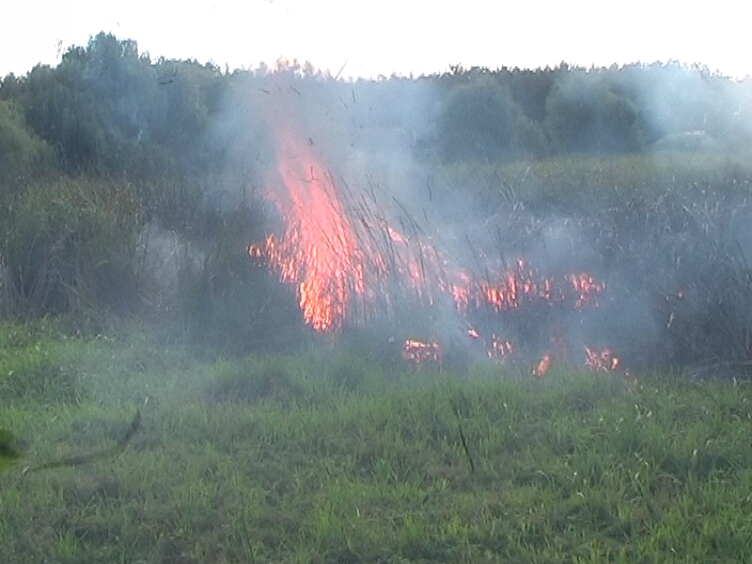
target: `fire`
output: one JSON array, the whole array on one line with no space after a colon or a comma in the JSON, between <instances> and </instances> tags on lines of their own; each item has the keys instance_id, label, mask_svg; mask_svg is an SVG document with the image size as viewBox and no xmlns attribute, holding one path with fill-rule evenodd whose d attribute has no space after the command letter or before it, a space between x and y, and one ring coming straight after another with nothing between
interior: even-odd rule
<instances>
[{"instance_id":1,"label":"fire","mask_svg":"<svg viewBox=\"0 0 752 564\"><path fill-rule=\"evenodd\" d=\"M535 270L528 268L524 259L517 259L515 269L499 273L490 279L477 281L472 279L467 273L462 272L457 276L458 282L452 285L450 290L459 311L465 312L471 307L478 309L489 305L496 312L519 307L523 299L542 299L547 300L552 297L552 290L553 279L541 277Z\"/></svg>"},{"instance_id":2,"label":"fire","mask_svg":"<svg viewBox=\"0 0 752 564\"><path fill-rule=\"evenodd\" d=\"M616 356L608 349L599 350L590 348L586 346L584 349L586 357L585 358L585 364L591 371L600 372L614 372L620 367L620 359Z\"/></svg>"},{"instance_id":3,"label":"fire","mask_svg":"<svg viewBox=\"0 0 752 564\"><path fill-rule=\"evenodd\" d=\"M283 221L282 233L269 235L264 242L249 245L247 250L251 258L265 261L282 281L294 287L304 321L318 332L340 332L348 321L361 325L380 311L394 312L406 296L416 297L429 307L441 299L447 299L464 319L477 312L498 314L522 309L524 304L535 302L546 304L546 308L562 304L577 310L598 306L598 296L605 291L605 284L584 272L545 277L522 258L515 259L511 267L504 264L486 265L483 276L479 277L455 262L417 228L409 227L410 221L402 223L404 233L395 229L383 215L370 208L366 197L356 198L349 189L344 193L310 143L300 142L308 137L298 133L296 127L283 119L274 130L277 156L276 169L268 179L266 197L276 208ZM502 361L515 351L513 343L494 334L487 338L469 324L465 335L482 344L491 360ZM410 362L441 362L442 353L438 342L425 342L409 339L404 344L401 357ZM555 335L552 329L550 348L533 370L535 377L545 376L554 360L570 358L566 339ZM593 370L616 370L620 360L609 352L586 349L586 365Z\"/></svg>"},{"instance_id":4,"label":"fire","mask_svg":"<svg viewBox=\"0 0 752 564\"><path fill-rule=\"evenodd\" d=\"M585 365L590 371L597 372L612 373L617 371L620 366L620 359L608 349L599 350L588 347L584 347L585 355ZM551 367L553 360L553 355L549 352L545 352L538 363L532 368L532 376L540 378L545 377Z\"/></svg>"},{"instance_id":5,"label":"fire","mask_svg":"<svg viewBox=\"0 0 752 564\"><path fill-rule=\"evenodd\" d=\"M284 219L287 228L281 238L267 237L263 254L279 274L282 281L297 285L298 301L305 321L320 332L339 328L348 314L351 293L365 294L363 253L352 225L338 198L332 178L313 156L306 144L298 144L290 131L280 129L277 133L277 153L280 157L277 168L280 182L286 190L281 194L275 192L268 194ZM262 254L260 250L252 246L249 250L254 257Z\"/></svg>"},{"instance_id":6,"label":"fire","mask_svg":"<svg viewBox=\"0 0 752 564\"><path fill-rule=\"evenodd\" d=\"M412 339L408 339L403 343L402 356L403 360L417 364L425 363L427 361L441 364L442 356L441 346L436 342L424 342Z\"/></svg>"},{"instance_id":7,"label":"fire","mask_svg":"<svg viewBox=\"0 0 752 564\"><path fill-rule=\"evenodd\" d=\"M496 334L492 334L491 337L490 342L487 342L479 332L474 328L469 326L465 332L468 337L481 343L481 345L485 347L488 358L498 362L505 360L513 351L513 346L511 342L503 339Z\"/></svg>"},{"instance_id":8,"label":"fire","mask_svg":"<svg viewBox=\"0 0 752 564\"><path fill-rule=\"evenodd\" d=\"M501 338L494 334L491 339L491 345L487 351L489 358L497 360L500 360L512 354L513 350L512 343Z\"/></svg>"},{"instance_id":9,"label":"fire","mask_svg":"<svg viewBox=\"0 0 752 564\"><path fill-rule=\"evenodd\" d=\"M252 244L248 246L248 253L250 257L255 258L262 258L267 254L264 246L256 244Z\"/></svg>"},{"instance_id":10,"label":"fire","mask_svg":"<svg viewBox=\"0 0 752 564\"><path fill-rule=\"evenodd\" d=\"M545 353L539 363L533 367L533 371L532 373L534 377L541 378L545 377L551 365L551 356L549 353Z\"/></svg>"},{"instance_id":11,"label":"fire","mask_svg":"<svg viewBox=\"0 0 752 564\"><path fill-rule=\"evenodd\" d=\"M577 295L577 299L574 307L581 308L591 301L596 294L605 291L605 283L597 282L589 273L572 274L567 277Z\"/></svg>"}]
</instances>

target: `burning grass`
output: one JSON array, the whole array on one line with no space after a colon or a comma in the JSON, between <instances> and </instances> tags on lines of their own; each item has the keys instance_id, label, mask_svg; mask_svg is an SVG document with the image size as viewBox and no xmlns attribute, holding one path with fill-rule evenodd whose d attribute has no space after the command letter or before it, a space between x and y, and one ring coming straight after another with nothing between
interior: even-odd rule
<instances>
[{"instance_id":1,"label":"burning grass","mask_svg":"<svg viewBox=\"0 0 752 564\"><path fill-rule=\"evenodd\" d=\"M272 127L276 137L276 169L269 175L264 197L275 206L280 218L280 231L248 246L249 261L265 265L294 290L304 322L319 333L341 334L345 329L367 327L382 318L392 318L394 328L400 325L396 320L405 311L412 313L422 309L429 312L426 325L403 339L402 358L409 362L442 364L446 335L429 338L428 331L447 333L446 325L463 326L464 337L484 347L487 358L501 362L512 356L523 362L539 354L548 330L569 347L562 321L573 316L564 311L584 312L600 305L607 285L588 272L577 269L560 269L544 274L522 256L507 257L521 251L512 246L494 251L465 235L467 247L459 254L451 241L437 232L428 232L393 195L387 208L380 203L374 187L349 187L345 178L336 178L320 155L316 154L292 120L281 119ZM556 362L583 363L559 347ZM538 377L546 373L555 352L545 350L546 368L533 370ZM475 258L473 267L457 257L470 252ZM584 362L596 369L606 369L605 363L596 366L588 352ZM509 237L497 230L499 245ZM615 371L619 358L607 368ZM439 324L435 318L443 316L446 320ZM449 232L458 226L450 224ZM483 318L482 326L475 321Z\"/></svg>"},{"instance_id":2,"label":"burning grass","mask_svg":"<svg viewBox=\"0 0 752 564\"><path fill-rule=\"evenodd\" d=\"M45 399L3 394L0 424L24 442L23 459L3 474L0 483L0 557L10 564L33 561L137 562L274 561L301 562L356 561L561 561L626 562L745 561L752 548L748 493L752 480L750 450L752 383L740 380L697 380L667 373L639 373L640 385L630 387L618 376L551 366L547 379L533 379L527 370L474 363L460 376L447 367L379 364L340 346L288 355L256 355L238 359L199 358L186 344L159 338L142 326L110 337L67 339L50 332L32 333L21 340L1 338L3 355L24 358L37 349L58 349L60 361L79 374L87 392L75 406L49 392ZM22 466L57 458L74 449L108 448L141 405L142 425L120 456L77 467L20 475ZM282 384L264 383L267 375L283 373ZM207 390L230 390L225 395L207 397Z\"/></svg>"},{"instance_id":3,"label":"burning grass","mask_svg":"<svg viewBox=\"0 0 752 564\"><path fill-rule=\"evenodd\" d=\"M453 190L467 190L483 209L495 210L484 222L498 230L499 247L520 245L556 264L557 259L585 265L594 277L580 279L596 285L598 306L582 323L592 331L573 348L585 349L584 364L599 369L615 362L608 358L594 363L596 355L607 350L619 367L651 366L680 367L705 375L721 367L735 366L738 375L748 374L752 355L751 282L752 235L748 220L752 213L752 173L747 155L711 154L681 155L659 154L627 157L560 159L467 169L460 166L438 171L434 180L434 197L443 198ZM552 348L528 355L533 358L556 357ZM565 322L564 340L571 340L571 329Z\"/></svg>"},{"instance_id":4,"label":"burning grass","mask_svg":"<svg viewBox=\"0 0 752 564\"><path fill-rule=\"evenodd\" d=\"M751 232L742 218L752 215L752 172L739 157L723 155L561 159L466 170L461 167L431 171L426 199L420 199L418 186L386 186L343 177L327 163L326 150L312 143L291 110L275 118L268 126L276 142L274 171L267 176L264 198L274 206L280 220L278 230L261 241L248 241L249 261L265 266L294 291L302 318L315 332L339 335L353 328L368 328L391 320L390 336L402 342L402 359L418 364L444 364L447 349L464 347L469 357L482 347L482 355L498 364L525 364L533 376L544 376L555 363L605 372L657 365L672 367L735 361L742 367L752 360L752 322L749 317Z\"/></svg>"}]
</instances>

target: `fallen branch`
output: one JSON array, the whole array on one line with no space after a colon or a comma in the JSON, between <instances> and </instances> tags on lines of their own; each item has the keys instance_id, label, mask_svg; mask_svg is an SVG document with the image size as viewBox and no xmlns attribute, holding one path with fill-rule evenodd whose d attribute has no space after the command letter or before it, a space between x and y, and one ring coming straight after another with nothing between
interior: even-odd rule
<instances>
[{"instance_id":1,"label":"fallen branch","mask_svg":"<svg viewBox=\"0 0 752 564\"><path fill-rule=\"evenodd\" d=\"M39 465L24 468L22 474L26 474L43 470L65 467L77 466L90 463L100 459L110 458L118 455L124 450L128 443L139 429L141 424L141 419L140 410L138 410L125 434L113 447L98 451L71 455L55 460L46 462Z\"/></svg>"}]
</instances>

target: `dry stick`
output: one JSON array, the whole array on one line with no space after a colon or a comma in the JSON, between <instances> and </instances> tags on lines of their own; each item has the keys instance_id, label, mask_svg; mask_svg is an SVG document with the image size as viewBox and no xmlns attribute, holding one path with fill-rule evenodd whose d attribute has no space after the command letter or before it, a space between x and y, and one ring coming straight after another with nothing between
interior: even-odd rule
<instances>
[{"instance_id":1,"label":"dry stick","mask_svg":"<svg viewBox=\"0 0 752 564\"><path fill-rule=\"evenodd\" d=\"M456 404L452 401L453 410L457 419L458 425L459 434L464 451L469 462L471 475L475 473L475 464L471 454L464 434L462 429L459 409Z\"/></svg>"},{"instance_id":2,"label":"dry stick","mask_svg":"<svg viewBox=\"0 0 752 564\"><path fill-rule=\"evenodd\" d=\"M24 468L23 473L24 475L29 473L48 469L77 466L89 463L99 459L113 457L121 453L140 427L141 423L141 419L140 410L138 410L128 429L121 439L113 447L99 451L71 455L35 466Z\"/></svg>"},{"instance_id":3,"label":"dry stick","mask_svg":"<svg viewBox=\"0 0 752 564\"><path fill-rule=\"evenodd\" d=\"M391 196L392 201L403 214L405 219L410 226L406 225L400 216L400 222L405 230L406 231L410 230L414 236L425 236L425 232L420 226L404 205L394 196Z\"/></svg>"},{"instance_id":4,"label":"dry stick","mask_svg":"<svg viewBox=\"0 0 752 564\"><path fill-rule=\"evenodd\" d=\"M472 241L471 241L469 233L466 230L465 234L465 239L470 250L477 267L486 272L486 279L489 284L492 283L488 269L488 265L487 261L481 260L480 253L476 249Z\"/></svg>"},{"instance_id":5,"label":"dry stick","mask_svg":"<svg viewBox=\"0 0 752 564\"><path fill-rule=\"evenodd\" d=\"M356 198L345 181L345 192L343 198L345 205L342 212L348 220L348 208L358 221L353 223L353 231L364 258L372 259L373 254L383 258L386 254L383 249L385 245L392 253L389 258L394 261L392 241L390 241L387 233L381 228L374 229L373 225L380 226L385 223L368 204L362 194L360 202L353 205L348 204ZM371 197L376 205L375 194L371 186ZM384 239L384 245L380 244L378 234ZM378 275L378 268L373 273ZM375 208L378 212L378 204Z\"/></svg>"}]
</instances>

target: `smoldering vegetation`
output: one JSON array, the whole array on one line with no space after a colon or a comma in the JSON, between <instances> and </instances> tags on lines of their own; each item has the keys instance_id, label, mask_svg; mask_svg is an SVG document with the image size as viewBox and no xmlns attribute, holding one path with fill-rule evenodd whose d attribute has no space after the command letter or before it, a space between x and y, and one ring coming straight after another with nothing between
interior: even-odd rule
<instances>
[{"instance_id":1,"label":"smoldering vegetation","mask_svg":"<svg viewBox=\"0 0 752 564\"><path fill-rule=\"evenodd\" d=\"M134 43L102 34L67 52L56 68L36 67L23 77L6 76L0 85L0 561L5 562L533 562L746 562L750 553L751 414L750 283L750 82L735 82L700 68L664 63L605 69L451 69L443 75L344 81L294 61L250 70L223 69L193 61L153 60Z\"/></svg>"},{"instance_id":2,"label":"smoldering vegetation","mask_svg":"<svg viewBox=\"0 0 752 564\"><path fill-rule=\"evenodd\" d=\"M3 154L2 312L8 317L68 316L96 330L105 316L136 313L200 340L235 350L293 348L315 335L301 320L301 295L263 260L252 260L248 251L291 223L276 204L287 189L280 167L301 161L300 146L312 157L342 206L340 213L359 226L358 245L389 257L394 280L370 298L377 313L351 315L342 323L349 340L384 351L408 338L440 341L460 360L485 358L493 335L513 345L527 361L544 353L559 333L566 335L567 348L608 347L631 366L748 366L752 352L749 312L751 234L748 226L751 171L744 148L752 137L750 81L734 81L701 68L671 63L604 69L486 69L453 67L442 75L343 81L298 62L281 61L274 67L232 71L190 61L152 60L131 42L100 34L85 47L70 48L57 68L35 67L25 77L5 76L0 87ZM448 287L453 271L489 288L521 265L539 283L563 286L559 302L527 293L502 310L479 303L460 313ZM441 291L411 292L399 278L412 260ZM599 287L581 308L568 277L586 272ZM292 147L280 144L280 131L295 141ZM398 253L393 232L408 241ZM479 332L486 346L467 336Z\"/></svg>"},{"instance_id":3,"label":"smoldering vegetation","mask_svg":"<svg viewBox=\"0 0 752 564\"><path fill-rule=\"evenodd\" d=\"M580 345L592 343L618 350L627 365L635 367L660 366L718 368L735 368L735 374L746 372L750 351L750 321L747 316L750 278L750 250L745 240L750 209L748 172L729 162L715 163L724 178L716 183L694 179L681 173L661 185L593 185L592 200L573 205L565 200L558 206L543 205L522 195L516 202L515 218L496 218L500 240L516 241L521 254L554 275L581 268L606 284L596 307L568 314L559 321L567 327L566 333ZM653 182L674 166L658 158L654 163L641 162L642 173ZM595 158L587 165L608 172L609 166ZM624 163L627 167L638 166L628 159ZM550 309L541 314L551 315Z\"/></svg>"}]
</instances>

